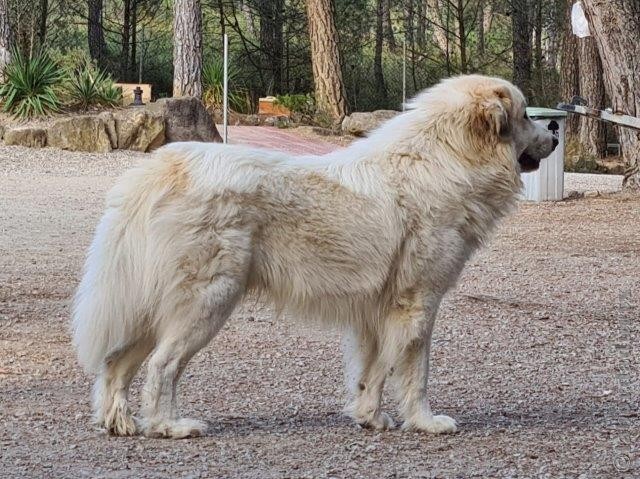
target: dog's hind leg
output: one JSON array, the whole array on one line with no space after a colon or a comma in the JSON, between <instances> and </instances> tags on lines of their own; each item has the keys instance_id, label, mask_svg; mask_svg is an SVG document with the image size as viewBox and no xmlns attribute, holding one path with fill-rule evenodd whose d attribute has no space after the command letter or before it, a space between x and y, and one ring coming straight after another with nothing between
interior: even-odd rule
<instances>
[{"instance_id":1,"label":"dog's hind leg","mask_svg":"<svg viewBox=\"0 0 640 479\"><path fill-rule=\"evenodd\" d=\"M112 353L106 360L103 369L97 377L93 390L95 422L99 425L105 427L110 434L121 436L134 435L137 430L135 423L128 406L128 389L133 378L154 345L150 339L144 338L130 343L119 350Z\"/></svg>"},{"instance_id":2,"label":"dog's hind leg","mask_svg":"<svg viewBox=\"0 0 640 479\"><path fill-rule=\"evenodd\" d=\"M353 329L346 333L343 339L343 345L345 365L345 379L349 398L344 410L345 414L354 419L359 425L376 429L389 429L395 427L394 422L390 416L380 410L380 405L384 383L387 373L387 369L379 356L378 342L376 336L366 329L360 330Z\"/></svg>"},{"instance_id":3,"label":"dog's hind leg","mask_svg":"<svg viewBox=\"0 0 640 479\"><path fill-rule=\"evenodd\" d=\"M432 433L451 433L456 431L456 423L454 419L444 415L433 415L427 395L427 388L431 339L437 311L441 297L429 296L412 307L403 309L401 317L391 318L388 324L387 342L393 350L391 354L395 355L393 380L397 390L401 414L404 420L402 428L406 430L417 430Z\"/></svg>"},{"instance_id":4,"label":"dog's hind leg","mask_svg":"<svg viewBox=\"0 0 640 479\"><path fill-rule=\"evenodd\" d=\"M143 393L143 408L142 431L144 435L151 437L181 438L202 435L206 429L206 422L179 417L177 411L176 389L180 377L190 359L214 337L227 320L244 291L246 272L243 265L233 269L234 273L218 271L214 276L214 280L207 285L199 283L188 285L179 285L176 292L165 296L162 308L165 312L158 325L158 338L157 345L150 359L148 376Z\"/></svg>"}]
</instances>

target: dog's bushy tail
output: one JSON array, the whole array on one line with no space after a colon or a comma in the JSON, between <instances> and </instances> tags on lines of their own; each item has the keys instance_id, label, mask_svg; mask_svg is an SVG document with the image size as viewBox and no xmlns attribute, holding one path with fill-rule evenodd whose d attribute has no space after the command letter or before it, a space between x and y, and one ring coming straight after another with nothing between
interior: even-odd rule
<instances>
[{"instance_id":1,"label":"dog's bushy tail","mask_svg":"<svg viewBox=\"0 0 640 479\"><path fill-rule=\"evenodd\" d=\"M88 373L99 373L109 356L137 340L145 333L150 301L154 288L150 283L147 264L147 229L149 214L149 202L139 193L143 186L142 173L129 170L109 194L107 209L99 223L85 263L84 274L74 299L72 325L73 342L81 365Z\"/></svg>"}]
</instances>

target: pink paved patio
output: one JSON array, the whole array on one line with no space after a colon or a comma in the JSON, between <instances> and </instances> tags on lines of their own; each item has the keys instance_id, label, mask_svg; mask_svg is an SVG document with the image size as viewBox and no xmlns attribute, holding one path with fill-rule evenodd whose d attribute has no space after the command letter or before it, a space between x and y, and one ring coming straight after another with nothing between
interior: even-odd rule
<instances>
[{"instance_id":1,"label":"pink paved patio","mask_svg":"<svg viewBox=\"0 0 640 479\"><path fill-rule=\"evenodd\" d=\"M337 145L319 140L307 138L295 133L295 129L280 129L275 127L259 126L228 126L228 135L229 143L234 144L245 144L258 147L283 151L297 155L308 155L306 154L319 155L325 154L340 148ZM222 125L217 125L219 131L222 135Z\"/></svg>"}]
</instances>

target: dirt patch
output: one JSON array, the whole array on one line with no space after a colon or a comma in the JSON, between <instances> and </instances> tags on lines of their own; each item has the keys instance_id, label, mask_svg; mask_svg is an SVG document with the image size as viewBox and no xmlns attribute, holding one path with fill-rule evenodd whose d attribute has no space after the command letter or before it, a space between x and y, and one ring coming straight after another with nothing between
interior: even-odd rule
<instances>
[{"instance_id":1,"label":"dirt patch","mask_svg":"<svg viewBox=\"0 0 640 479\"><path fill-rule=\"evenodd\" d=\"M602 478L637 477L640 470L638 395L640 389L639 318L640 197L620 196L537 205L527 204L501 228L496 238L468 265L457 288L444 302L436 329L430 388L434 410L455 417L461 425L459 434L439 437L396 431L382 433L360 430L342 416L342 376L338 334L306 330L274 318L268 309L250 303L242 308L217 339L194 359L185 375L180 394L185 414L210 421L211 433L205 438L177 441L108 437L90 426L89 394L91 381L77 367L67 331L70 298L77 283L85 250L103 206L104 193L122 170L145 155L120 152L102 155L0 147L0 469L2 477L348 477L565 477ZM134 386L133 403L137 405L138 380ZM395 415L393 402L386 409Z\"/></svg>"}]
</instances>

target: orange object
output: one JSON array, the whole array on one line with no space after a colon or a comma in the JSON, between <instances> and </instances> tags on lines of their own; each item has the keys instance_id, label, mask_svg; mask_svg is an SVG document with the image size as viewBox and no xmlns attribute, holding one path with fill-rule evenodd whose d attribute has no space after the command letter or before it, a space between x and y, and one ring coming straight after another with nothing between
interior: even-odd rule
<instances>
[{"instance_id":1,"label":"orange object","mask_svg":"<svg viewBox=\"0 0 640 479\"><path fill-rule=\"evenodd\" d=\"M264 115L277 116L290 116L291 112L289 109L282 105L277 103L277 99L272 96L268 96L270 97L259 98L259 107L258 114Z\"/></svg>"}]
</instances>

